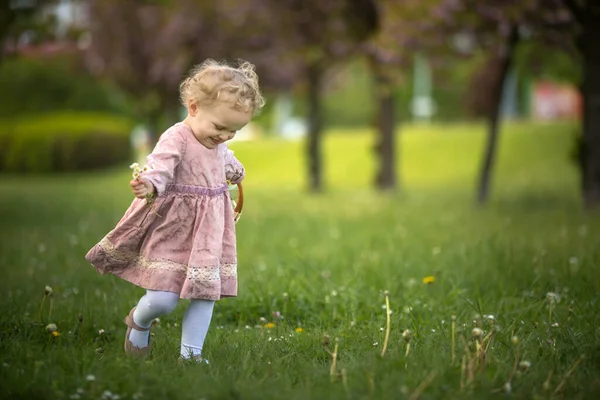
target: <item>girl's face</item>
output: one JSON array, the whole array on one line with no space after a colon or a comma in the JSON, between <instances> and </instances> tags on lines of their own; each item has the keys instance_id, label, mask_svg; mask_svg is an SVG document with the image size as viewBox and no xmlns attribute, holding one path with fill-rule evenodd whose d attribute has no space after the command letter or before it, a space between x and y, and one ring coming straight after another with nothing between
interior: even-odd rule
<instances>
[{"instance_id":1,"label":"girl's face","mask_svg":"<svg viewBox=\"0 0 600 400\"><path fill-rule=\"evenodd\" d=\"M251 119L253 115L252 110L242 111L233 108L233 102L227 101L217 101L211 105L198 105L194 100L190 100L188 107L188 116L184 121L192 130L196 138L201 144L210 149L214 149L220 144L233 138L238 130L244 127Z\"/></svg>"}]
</instances>

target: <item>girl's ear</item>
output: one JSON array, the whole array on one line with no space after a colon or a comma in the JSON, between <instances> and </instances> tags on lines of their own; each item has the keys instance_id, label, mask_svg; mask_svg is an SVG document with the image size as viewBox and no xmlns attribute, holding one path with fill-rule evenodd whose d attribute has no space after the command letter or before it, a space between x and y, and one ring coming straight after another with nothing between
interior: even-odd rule
<instances>
[{"instance_id":1,"label":"girl's ear","mask_svg":"<svg viewBox=\"0 0 600 400\"><path fill-rule=\"evenodd\" d=\"M194 100L189 100L188 105L188 111L191 116L195 116L198 110L198 107Z\"/></svg>"}]
</instances>

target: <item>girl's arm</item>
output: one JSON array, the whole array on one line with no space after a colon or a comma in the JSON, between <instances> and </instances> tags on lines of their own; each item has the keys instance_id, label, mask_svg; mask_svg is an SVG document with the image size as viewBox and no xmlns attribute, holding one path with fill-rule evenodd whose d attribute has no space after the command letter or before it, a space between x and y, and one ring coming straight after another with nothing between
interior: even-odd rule
<instances>
[{"instance_id":1,"label":"girl's arm","mask_svg":"<svg viewBox=\"0 0 600 400\"><path fill-rule=\"evenodd\" d=\"M245 176L245 170L243 166L235 156L233 151L226 149L225 158L225 169L226 179L232 184L236 184L241 183Z\"/></svg>"},{"instance_id":2,"label":"girl's arm","mask_svg":"<svg viewBox=\"0 0 600 400\"><path fill-rule=\"evenodd\" d=\"M145 180L151 183L158 194L162 194L169 183L173 181L174 177L175 169L181 160L185 151L186 146L186 142L180 131L176 129L172 129L165 132L160 138L152 153L147 158L148 171L142 173L141 180Z\"/></svg>"}]
</instances>

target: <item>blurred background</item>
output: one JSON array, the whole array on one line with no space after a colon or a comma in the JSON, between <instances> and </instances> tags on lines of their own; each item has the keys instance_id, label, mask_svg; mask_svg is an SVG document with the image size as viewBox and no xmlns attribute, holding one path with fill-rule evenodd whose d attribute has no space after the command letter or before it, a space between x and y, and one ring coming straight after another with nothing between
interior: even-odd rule
<instances>
[{"instance_id":1,"label":"blurred background","mask_svg":"<svg viewBox=\"0 0 600 400\"><path fill-rule=\"evenodd\" d=\"M178 1L86 0L7 0L0 7L0 172L6 174L39 174L122 168L134 159L143 160L163 130L186 115L178 100L178 86L188 69L207 58L248 60L256 65L268 103L263 113L238 135L231 147L259 149L266 142L273 153L295 145L289 176L275 183L319 192L341 181L387 191L402 192L405 176L410 184L411 166L404 163L403 134L421 141L419 158L431 159L438 167L431 175L460 167L460 158L469 157L469 172L461 178L479 204L488 201L503 126L520 135L535 134L538 142L555 141L567 161L556 169L574 169L577 183L570 186L589 208L600 204L600 51L596 44L600 14L592 0L486 0L184 0ZM346 166L333 163L324 143L333 137L332 148L343 148ZM535 145L521 154L526 158L548 151ZM256 170L269 167L269 152L264 152ZM360 153L365 166L357 169L352 153ZM415 185L427 180L427 173L414 177Z\"/></svg>"}]
</instances>

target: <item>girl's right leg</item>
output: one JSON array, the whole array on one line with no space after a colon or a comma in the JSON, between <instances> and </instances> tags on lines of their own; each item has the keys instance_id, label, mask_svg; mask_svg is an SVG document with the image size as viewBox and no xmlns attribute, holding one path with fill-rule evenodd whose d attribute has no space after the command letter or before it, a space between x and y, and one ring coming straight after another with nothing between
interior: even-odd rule
<instances>
[{"instance_id":1,"label":"girl's right leg","mask_svg":"<svg viewBox=\"0 0 600 400\"><path fill-rule=\"evenodd\" d=\"M133 319L136 324L143 328L149 328L155 318L168 314L174 310L178 303L179 299L179 294L173 292L161 291L147 290L147 292L140 300L133 314ZM147 347L149 342L149 331L140 331L133 329L129 335L129 339L135 347L142 348Z\"/></svg>"}]
</instances>

